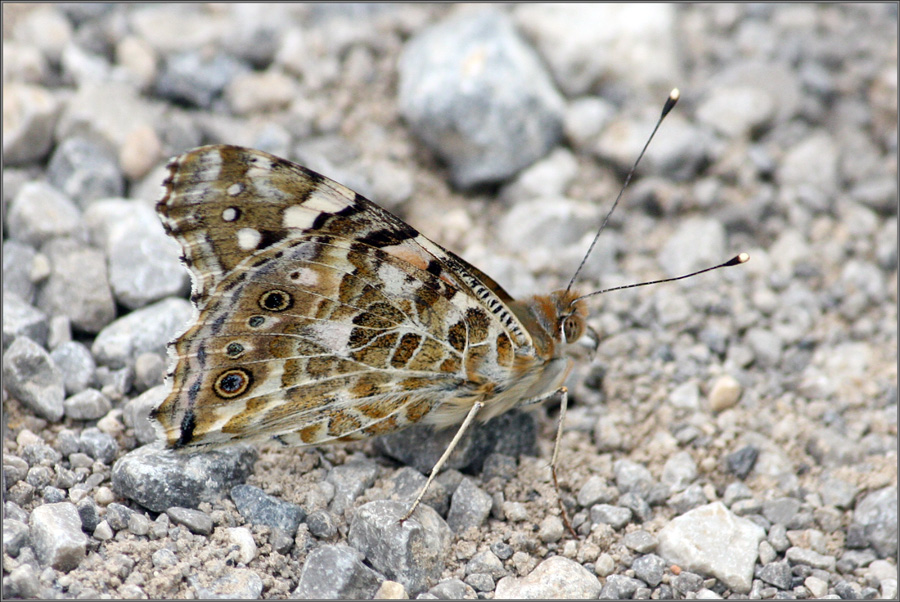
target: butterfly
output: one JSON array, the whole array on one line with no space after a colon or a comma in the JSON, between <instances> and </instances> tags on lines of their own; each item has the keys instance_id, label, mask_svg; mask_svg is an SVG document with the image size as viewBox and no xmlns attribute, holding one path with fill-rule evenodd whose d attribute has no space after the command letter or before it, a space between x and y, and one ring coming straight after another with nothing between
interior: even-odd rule
<instances>
[{"instance_id":1,"label":"butterfly","mask_svg":"<svg viewBox=\"0 0 900 602\"><path fill-rule=\"evenodd\" d=\"M588 329L586 303L572 287L517 300L486 274L363 196L309 169L261 151L217 144L198 148L171 160L157 210L166 231L180 244L193 284L191 300L198 311L190 325L169 347L176 361L168 374L173 389L152 413L170 448L194 452L234 443L273 441L286 445L308 446L356 440L395 432L412 425L462 426L429 477L429 484L472 420L486 421L515 407L529 406L560 394L564 414L566 401L565 379L573 367L572 351L584 336L596 348L596 336ZM554 479L559 435L552 462ZM425 489L406 514L411 515Z\"/></svg>"}]
</instances>

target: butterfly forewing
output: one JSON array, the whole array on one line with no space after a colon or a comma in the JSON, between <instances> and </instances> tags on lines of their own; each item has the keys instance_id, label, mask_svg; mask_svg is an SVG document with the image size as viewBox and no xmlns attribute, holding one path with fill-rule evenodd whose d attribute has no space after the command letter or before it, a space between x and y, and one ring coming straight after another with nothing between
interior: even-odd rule
<instances>
[{"instance_id":1,"label":"butterfly forewing","mask_svg":"<svg viewBox=\"0 0 900 602\"><path fill-rule=\"evenodd\" d=\"M261 152L226 145L199 148L173 160L158 209L168 232L180 243L194 283L193 298L200 315L174 343L173 390L155 412L170 446L192 448L272 438L288 444L313 444L389 433L415 423L450 424L460 422L477 399L487 403L484 419L503 412L544 387L558 387L562 378L542 371L558 327L559 315L535 324L529 303L516 305L494 281L365 198L313 171Z\"/></svg>"}]
</instances>

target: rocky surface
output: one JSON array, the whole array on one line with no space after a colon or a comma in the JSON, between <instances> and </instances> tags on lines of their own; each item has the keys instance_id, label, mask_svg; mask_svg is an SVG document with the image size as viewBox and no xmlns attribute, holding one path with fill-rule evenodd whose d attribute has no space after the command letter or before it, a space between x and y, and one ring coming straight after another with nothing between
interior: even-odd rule
<instances>
[{"instance_id":1,"label":"rocky surface","mask_svg":"<svg viewBox=\"0 0 900 602\"><path fill-rule=\"evenodd\" d=\"M3 598L477 598L530 597L830 599L897 597L897 8L892 5L502 5L78 4L4 4L3 202ZM670 89L678 86L683 99L666 120L575 285L584 292L677 275L748 251L750 263L677 283L611 292L589 300L591 326L601 335L597 355L574 369L559 464L560 491L576 538L565 527L549 469L559 404L507 414L467 435L411 519L397 523L453 432L409 431L379 440L318 449L237 448L191 457L162 452L146 413L164 397L165 345L191 317L185 273L153 213L167 158L204 143L230 143L260 148L300 162L376 200L522 297L565 286L616 196Z\"/></svg>"}]
</instances>

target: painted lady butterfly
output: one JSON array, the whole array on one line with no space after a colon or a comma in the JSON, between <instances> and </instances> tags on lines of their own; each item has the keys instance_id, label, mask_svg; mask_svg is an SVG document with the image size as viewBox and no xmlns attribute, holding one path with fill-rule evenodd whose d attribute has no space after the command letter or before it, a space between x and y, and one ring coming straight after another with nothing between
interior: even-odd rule
<instances>
[{"instance_id":1,"label":"painted lady butterfly","mask_svg":"<svg viewBox=\"0 0 900 602\"><path fill-rule=\"evenodd\" d=\"M192 298L199 314L173 345L177 361L169 375L173 390L153 413L172 449L199 450L232 443L274 439L284 445L314 445L355 440L394 432L414 424L446 426L462 423L454 441L432 472L432 478L469 424L561 394L563 413L567 396L563 383L572 366L571 347L587 332L585 299L569 288L516 301L484 273L361 195L301 166L263 152L232 146L205 146L179 156L169 164L164 196L156 206L167 232L179 242L194 284ZM558 439L551 466L556 466ZM674 105L674 93L664 114Z\"/></svg>"}]
</instances>

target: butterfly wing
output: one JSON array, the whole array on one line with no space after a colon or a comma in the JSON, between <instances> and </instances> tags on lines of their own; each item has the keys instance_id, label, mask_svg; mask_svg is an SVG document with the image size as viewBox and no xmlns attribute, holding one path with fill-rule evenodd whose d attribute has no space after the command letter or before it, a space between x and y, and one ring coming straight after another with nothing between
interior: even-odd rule
<instances>
[{"instance_id":1,"label":"butterfly wing","mask_svg":"<svg viewBox=\"0 0 900 602\"><path fill-rule=\"evenodd\" d=\"M154 413L172 447L202 447L242 440L276 439L288 444L314 444L386 433L418 422L454 423L474 400L511 377L516 356L527 357L532 351L530 335L506 305L510 295L479 271L418 233L410 226L353 191L300 166L262 152L227 146L210 146L192 151L172 161L164 195L157 207L167 231L180 242L194 285L192 298L200 314L174 344L173 390Z\"/></svg>"}]
</instances>

